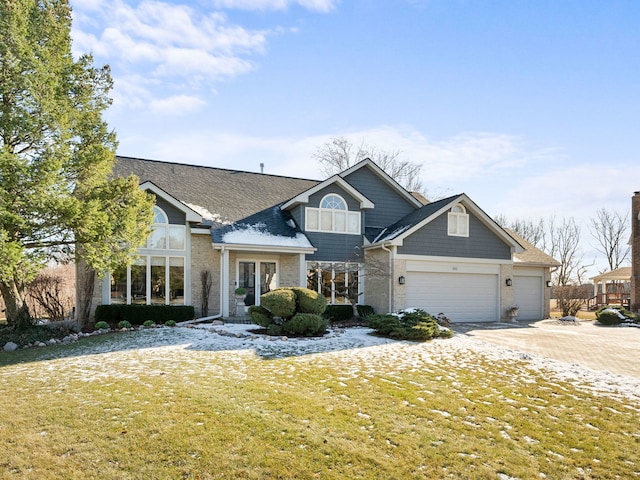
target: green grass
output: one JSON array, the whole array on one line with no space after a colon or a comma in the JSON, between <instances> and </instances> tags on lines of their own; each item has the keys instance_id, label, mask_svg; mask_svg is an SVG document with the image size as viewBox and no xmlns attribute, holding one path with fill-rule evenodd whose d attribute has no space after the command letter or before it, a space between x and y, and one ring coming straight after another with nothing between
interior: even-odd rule
<instances>
[{"instance_id":1,"label":"green grass","mask_svg":"<svg viewBox=\"0 0 640 480\"><path fill-rule=\"evenodd\" d=\"M637 405L591 394L528 368L524 362L490 361L467 350L435 361L430 349L438 344L395 344L370 351L363 349L270 360L261 359L251 351L210 351L168 346L148 349L125 348L117 342L137 333L93 337L71 345L0 354L0 450L0 478L53 479L115 478L120 479L327 479L496 478L499 473L516 478L590 479L637 478L640 474L637 458L640 445L640 413Z\"/></svg>"}]
</instances>

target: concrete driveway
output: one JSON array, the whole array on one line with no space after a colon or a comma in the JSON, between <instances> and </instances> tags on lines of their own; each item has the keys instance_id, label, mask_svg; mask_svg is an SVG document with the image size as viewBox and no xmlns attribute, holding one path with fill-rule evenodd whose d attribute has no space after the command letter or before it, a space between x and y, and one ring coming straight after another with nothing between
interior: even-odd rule
<instances>
[{"instance_id":1,"label":"concrete driveway","mask_svg":"<svg viewBox=\"0 0 640 480\"><path fill-rule=\"evenodd\" d=\"M530 323L507 324L503 323L481 324L452 324L453 330L495 344L565 362L581 364L592 369L640 378L640 327L612 327L595 325L593 321L563 322L557 320L549 319Z\"/></svg>"}]
</instances>

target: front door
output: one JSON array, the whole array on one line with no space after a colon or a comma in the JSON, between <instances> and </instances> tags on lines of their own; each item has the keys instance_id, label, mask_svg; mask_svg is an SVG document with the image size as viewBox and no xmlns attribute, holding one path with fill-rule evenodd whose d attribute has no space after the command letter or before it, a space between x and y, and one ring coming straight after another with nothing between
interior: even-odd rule
<instances>
[{"instance_id":1,"label":"front door","mask_svg":"<svg viewBox=\"0 0 640 480\"><path fill-rule=\"evenodd\" d=\"M277 266L276 262L264 261L240 261L238 265L238 276L237 285L246 289L245 305L260 305L260 295L277 288Z\"/></svg>"}]
</instances>

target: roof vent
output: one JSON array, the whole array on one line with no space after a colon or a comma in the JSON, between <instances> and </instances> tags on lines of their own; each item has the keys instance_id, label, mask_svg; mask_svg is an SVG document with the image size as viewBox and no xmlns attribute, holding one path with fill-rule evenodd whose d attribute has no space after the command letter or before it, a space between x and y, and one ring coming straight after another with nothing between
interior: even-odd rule
<instances>
[{"instance_id":1,"label":"roof vent","mask_svg":"<svg viewBox=\"0 0 640 480\"><path fill-rule=\"evenodd\" d=\"M260 163L261 174L262 173L264 173L264 163Z\"/></svg>"}]
</instances>

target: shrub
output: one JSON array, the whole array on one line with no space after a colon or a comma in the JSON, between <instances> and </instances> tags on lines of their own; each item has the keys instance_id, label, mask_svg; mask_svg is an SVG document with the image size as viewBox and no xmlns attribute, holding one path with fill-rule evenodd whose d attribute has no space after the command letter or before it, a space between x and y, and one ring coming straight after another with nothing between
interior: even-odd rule
<instances>
[{"instance_id":1,"label":"shrub","mask_svg":"<svg viewBox=\"0 0 640 480\"><path fill-rule=\"evenodd\" d=\"M97 330L101 330L103 329L108 330L110 329L110 325L105 321L98 321L95 325L95 329Z\"/></svg>"},{"instance_id":2,"label":"shrub","mask_svg":"<svg viewBox=\"0 0 640 480\"><path fill-rule=\"evenodd\" d=\"M422 309L408 309L395 314L373 315L368 316L369 326L372 328L380 335L402 340L409 340L422 341L437 337L448 338L454 334L450 329L440 326L436 319Z\"/></svg>"},{"instance_id":3,"label":"shrub","mask_svg":"<svg viewBox=\"0 0 640 480\"><path fill-rule=\"evenodd\" d=\"M619 306L605 306L596 311L595 315L598 322L605 325L616 325L621 323L626 320L635 320L635 315L631 312Z\"/></svg>"},{"instance_id":4,"label":"shrub","mask_svg":"<svg viewBox=\"0 0 640 480\"><path fill-rule=\"evenodd\" d=\"M297 336L315 336L322 335L326 332L327 326L327 320L318 314L306 313L298 313L292 318L282 324L282 329L284 333Z\"/></svg>"},{"instance_id":5,"label":"shrub","mask_svg":"<svg viewBox=\"0 0 640 480\"><path fill-rule=\"evenodd\" d=\"M168 327L175 327L176 325L176 321L172 320L169 320L165 322L164 325Z\"/></svg>"},{"instance_id":6,"label":"shrub","mask_svg":"<svg viewBox=\"0 0 640 480\"><path fill-rule=\"evenodd\" d=\"M109 323L116 324L124 319L133 325L141 325L148 320L152 320L157 323L163 323L169 320L180 321L189 320L195 318L194 306L168 305L131 305L118 304L114 305L98 305L95 314L95 322L104 321Z\"/></svg>"},{"instance_id":7,"label":"shrub","mask_svg":"<svg viewBox=\"0 0 640 480\"><path fill-rule=\"evenodd\" d=\"M323 316L332 322L341 322L353 319L353 309L351 305L327 305L326 309ZM357 305L358 313L361 318L366 318L374 314L373 306L365 305Z\"/></svg>"},{"instance_id":8,"label":"shrub","mask_svg":"<svg viewBox=\"0 0 640 480\"><path fill-rule=\"evenodd\" d=\"M270 312L263 307L254 305L254 306L249 307L248 312L252 322L265 328L269 327L273 322L273 318Z\"/></svg>"},{"instance_id":9,"label":"shrub","mask_svg":"<svg viewBox=\"0 0 640 480\"><path fill-rule=\"evenodd\" d=\"M272 316L287 319L292 318L296 311L296 297L294 292L291 289L281 288L266 293L261 296L261 305L270 312L271 312Z\"/></svg>"},{"instance_id":10,"label":"shrub","mask_svg":"<svg viewBox=\"0 0 640 480\"><path fill-rule=\"evenodd\" d=\"M315 314L320 315L324 313L327 307L327 305L325 297L310 289L297 287L292 287L291 290L295 293L297 311L303 313Z\"/></svg>"},{"instance_id":11,"label":"shrub","mask_svg":"<svg viewBox=\"0 0 640 480\"><path fill-rule=\"evenodd\" d=\"M143 323L144 328L145 327L151 327L155 325L155 322L151 321L153 320L148 320Z\"/></svg>"},{"instance_id":12,"label":"shrub","mask_svg":"<svg viewBox=\"0 0 640 480\"><path fill-rule=\"evenodd\" d=\"M128 329L132 327L130 323L131 322L125 321L127 320L123 320L119 322L118 323L117 325L119 329Z\"/></svg>"}]
</instances>

